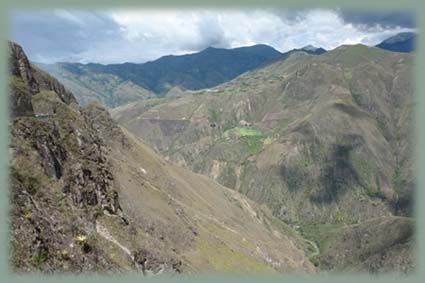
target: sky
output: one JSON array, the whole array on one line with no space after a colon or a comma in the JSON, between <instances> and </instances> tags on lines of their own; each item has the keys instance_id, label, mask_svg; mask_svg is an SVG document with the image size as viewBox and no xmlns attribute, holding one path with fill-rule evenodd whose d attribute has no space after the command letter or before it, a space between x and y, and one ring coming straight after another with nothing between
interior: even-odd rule
<instances>
[{"instance_id":1,"label":"sky","mask_svg":"<svg viewBox=\"0 0 425 283\"><path fill-rule=\"evenodd\" d=\"M415 22L412 13L405 11L352 11L338 9L328 10L321 9L305 10L248 9L230 10L122 10L96 11L68 10L56 9L39 11L14 11L11 15L11 40L21 44L30 60L42 63L64 62L97 63L107 64L128 62L141 63L159 58L165 55L177 55L198 52L208 47L225 48L232 48L257 44L267 44L282 52L311 45L329 50L343 44L358 44L375 45L387 38L400 32L415 31Z\"/></svg>"}]
</instances>

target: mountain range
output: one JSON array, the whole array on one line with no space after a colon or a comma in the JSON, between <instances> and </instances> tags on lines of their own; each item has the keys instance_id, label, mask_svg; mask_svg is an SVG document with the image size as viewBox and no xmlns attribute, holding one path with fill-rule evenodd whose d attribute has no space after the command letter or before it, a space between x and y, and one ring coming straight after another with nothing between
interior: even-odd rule
<instances>
[{"instance_id":1,"label":"mountain range","mask_svg":"<svg viewBox=\"0 0 425 283\"><path fill-rule=\"evenodd\" d=\"M318 55L325 53L326 49L315 47L310 45L282 53L267 45L256 45L252 46L230 49L223 49L210 47L198 53L176 56L171 55L162 57L153 61L141 64L129 63L105 65L98 64L60 63L50 64L34 63L38 67L59 79L66 87L74 93L80 104L85 105L92 101L99 101L108 107L115 107L142 99L172 95L176 89L198 90L212 87L230 80L245 72L270 63L274 61L288 57L292 52L301 51L311 54ZM382 42L376 46L383 49L401 52L413 52L414 33L401 33Z\"/></svg>"},{"instance_id":2,"label":"mountain range","mask_svg":"<svg viewBox=\"0 0 425 283\"><path fill-rule=\"evenodd\" d=\"M16 272L40 271L49 272L139 272L144 274L218 272L339 272L352 271L410 273L415 269L413 204L415 195L413 120L414 101L412 71L415 54L361 45L344 45L328 51L309 46L282 54L268 46L260 45L232 50L209 48L197 54L164 57L144 64L121 64L111 65L63 63L50 65L31 64L20 46L10 42L11 136L10 150L11 208L11 265ZM101 103L117 107L107 110Z\"/></svg>"},{"instance_id":3,"label":"mountain range","mask_svg":"<svg viewBox=\"0 0 425 283\"><path fill-rule=\"evenodd\" d=\"M330 233L341 235L351 227L358 227L372 222L378 227L396 215L402 221L410 221L414 196L412 117L414 106L412 75L413 58L411 54L392 52L362 45L344 45L318 56L295 51L288 57L252 71L247 72L233 80L211 89L187 93L178 97L156 99L136 102L113 109L111 114L118 122L174 163L211 178L247 196L252 200L271 209L274 216L293 227L298 227L307 238L313 237L320 243L321 255L317 257L319 264L329 269L349 268L366 264L363 260L354 259L335 247L339 243L330 241ZM375 260L380 257L368 249L369 270L384 268L387 264ZM394 245L403 250L411 245L404 239ZM371 226L366 234L376 234ZM382 252L382 258L394 258Z\"/></svg>"},{"instance_id":4,"label":"mountain range","mask_svg":"<svg viewBox=\"0 0 425 283\"><path fill-rule=\"evenodd\" d=\"M107 65L95 64L59 63L49 65L45 64L34 63L39 67L59 79L68 88L75 93L79 102L85 105L91 101L100 101L109 107L114 107L142 99L166 96L177 87L182 89L195 90L209 88L230 80L245 72L266 64L274 60L287 57L290 53L298 50L313 54L320 54L326 51L322 48L306 47L302 49L295 49L283 54L268 45L254 45L254 46L231 49L223 49L210 47L198 53L178 56L165 56L153 61L141 64L128 63Z\"/></svg>"}]
</instances>

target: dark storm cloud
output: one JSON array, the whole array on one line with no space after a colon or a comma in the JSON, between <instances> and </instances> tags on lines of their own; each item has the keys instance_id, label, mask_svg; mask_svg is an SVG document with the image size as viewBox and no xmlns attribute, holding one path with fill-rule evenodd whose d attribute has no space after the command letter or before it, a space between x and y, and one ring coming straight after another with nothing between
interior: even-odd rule
<instances>
[{"instance_id":1,"label":"dark storm cloud","mask_svg":"<svg viewBox=\"0 0 425 283\"><path fill-rule=\"evenodd\" d=\"M346 23L350 23L363 29L370 29L379 26L383 28L392 28L396 27L407 28L414 28L415 26L414 16L412 12L406 11L383 12L367 11L356 11L342 10L337 12L342 20Z\"/></svg>"},{"instance_id":2,"label":"dark storm cloud","mask_svg":"<svg viewBox=\"0 0 425 283\"><path fill-rule=\"evenodd\" d=\"M121 37L119 26L107 14L78 11L72 12L68 11L56 10L55 11L33 12L22 12L14 13L12 17L12 39L25 47L26 52L32 60L53 61L69 60L71 54L78 54L83 52L90 48L95 48L97 43L104 42L108 39Z\"/></svg>"}]
</instances>

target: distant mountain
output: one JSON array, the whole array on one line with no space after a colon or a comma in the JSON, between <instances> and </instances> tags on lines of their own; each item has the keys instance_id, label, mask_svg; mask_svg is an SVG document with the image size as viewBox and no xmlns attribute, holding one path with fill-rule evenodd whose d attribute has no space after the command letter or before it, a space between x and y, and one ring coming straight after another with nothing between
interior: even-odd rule
<instances>
[{"instance_id":1,"label":"distant mountain","mask_svg":"<svg viewBox=\"0 0 425 283\"><path fill-rule=\"evenodd\" d=\"M315 55L319 55L325 53L326 51L326 50L320 47L316 47L311 45L308 45L304 47L299 49L294 49L294 51L303 51L307 53Z\"/></svg>"},{"instance_id":2,"label":"distant mountain","mask_svg":"<svg viewBox=\"0 0 425 283\"><path fill-rule=\"evenodd\" d=\"M416 38L416 34L412 32L402 32L404 33L399 33L387 39L386 39L377 45L376 46L376 47L387 50L399 52L411 52L415 49L414 46Z\"/></svg>"},{"instance_id":3,"label":"distant mountain","mask_svg":"<svg viewBox=\"0 0 425 283\"><path fill-rule=\"evenodd\" d=\"M282 54L282 56L275 61L277 61L282 60L287 58L292 54L296 52L304 52L313 55L320 55L328 51L320 47L316 47L311 45L308 45L301 48L292 49Z\"/></svg>"},{"instance_id":4,"label":"distant mountain","mask_svg":"<svg viewBox=\"0 0 425 283\"><path fill-rule=\"evenodd\" d=\"M256 45L254 46L237 48L233 49L222 49L210 47L198 53L178 56L171 55L162 57L157 60L143 64L133 64L131 63L108 65L102 68L102 72L113 74L142 86L158 94L162 94L168 91L172 87L177 85L192 90L207 88L214 86L227 81L249 70L254 69L263 64L282 55L270 46L264 45Z\"/></svg>"},{"instance_id":5,"label":"distant mountain","mask_svg":"<svg viewBox=\"0 0 425 283\"><path fill-rule=\"evenodd\" d=\"M162 57L156 60L141 64L129 63L104 65L100 64L58 63L49 65L34 63L39 67L57 78L68 88L77 94L77 98L83 105L93 100L101 101L108 106L113 107L157 95L162 97L171 89L176 86L191 90L208 88L230 80L247 71L252 70L283 55L279 52L266 44L232 49L225 49L209 47L198 53L177 56L171 55Z\"/></svg>"},{"instance_id":6,"label":"distant mountain","mask_svg":"<svg viewBox=\"0 0 425 283\"><path fill-rule=\"evenodd\" d=\"M91 63L87 64L73 63L66 63L46 64L34 63L39 67L59 79L67 88L76 93L76 97L80 104L84 105L94 100L99 101L110 107L114 107L142 99L158 96L168 96L169 91L176 87L189 90L196 90L213 87L230 80L246 72L287 57L294 52L301 51L319 56L327 50L309 45L299 49L294 49L282 54L270 46L261 44L252 46L232 49L225 49L209 47L198 53L177 56L171 55L162 57L156 60L141 64L129 63L104 65Z\"/></svg>"}]
</instances>

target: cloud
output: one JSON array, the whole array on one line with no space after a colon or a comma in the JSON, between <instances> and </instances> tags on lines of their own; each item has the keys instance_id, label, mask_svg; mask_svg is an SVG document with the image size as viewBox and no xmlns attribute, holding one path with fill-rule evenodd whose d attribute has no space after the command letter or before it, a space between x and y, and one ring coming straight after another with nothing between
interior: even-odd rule
<instances>
[{"instance_id":1,"label":"cloud","mask_svg":"<svg viewBox=\"0 0 425 283\"><path fill-rule=\"evenodd\" d=\"M301 21L305 19L308 12L308 9L292 9L290 10L272 10L271 12L278 16L283 22L288 23L292 23Z\"/></svg>"},{"instance_id":2,"label":"cloud","mask_svg":"<svg viewBox=\"0 0 425 283\"><path fill-rule=\"evenodd\" d=\"M350 23L362 29L373 29L378 27L387 28L393 28L397 27L406 28L414 28L415 26L414 16L412 12L408 11L389 11L385 12L381 11L353 11L348 10L346 11L339 11L339 15L345 23Z\"/></svg>"},{"instance_id":3,"label":"cloud","mask_svg":"<svg viewBox=\"0 0 425 283\"><path fill-rule=\"evenodd\" d=\"M413 21L409 22L409 14L392 13L388 14L366 12L316 9L312 10L247 10L139 10L89 11L67 10L32 11L18 11L12 14L12 39L23 45L31 60L48 63L59 61L112 63L133 62L143 62L155 59L165 55L197 52L209 46L224 48L231 48L256 44L268 44L282 52L310 44L330 49L342 44L362 43L367 44L376 44L387 37L399 32L412 30Z\"/></svg>"},{"instance_id":4,"label":"cloud","mask_svg":"<svg viewBox=\"0 0 425 283\"><path fill-rule=\"evenodd\" d=\"M12 15L12 39L23 45L26 51L30 56L32 60L39 61L60 61L64 60L71 61L80 59L78 54L85 52L89 49L95 49L106 42L110 39L121 40L121 35L120 26L112 20L107 14L94 12L78 11L50 10L52 11L20 11Z\"/></svg>"},{"instance_id":5,"label":"cloud","mask_svg":"<svg viewBox=\"0 0 425 283\"><path fill-rule=\"evenodd\" d=\"M279 20L275 15L261 11L214 11L193 11L120 11L113 14L113 19L121 26L126 38L130 41L138 41L148 45L154 45L160 48L170 48L170 52L194 52L210 46L224 48L241 46L265 42L269 41L269 37L281 24Z\"/></svg>"}]
</instances>

